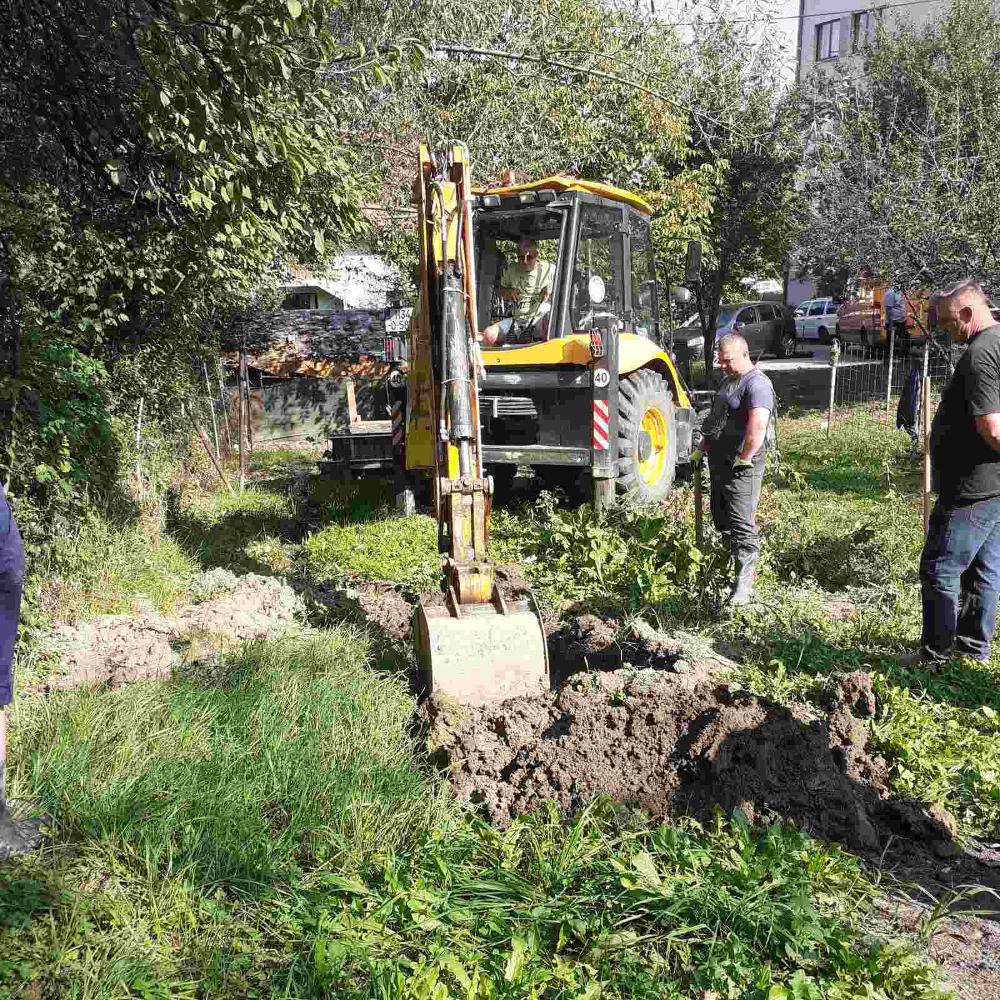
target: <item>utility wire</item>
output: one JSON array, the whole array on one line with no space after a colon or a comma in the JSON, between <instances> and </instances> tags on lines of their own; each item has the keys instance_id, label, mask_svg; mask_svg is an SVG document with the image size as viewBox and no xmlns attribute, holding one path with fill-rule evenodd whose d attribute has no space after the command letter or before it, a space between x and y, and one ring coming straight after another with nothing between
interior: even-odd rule
<instances>
[{"instance_id":1,"label":"utility wire","mask_svg":"<svg viewBox=\"0 0 1000 1000\"><path fill-rule=\"evenodd\" d=\"M904 0L904 2L886 4L866 9L853 8L831 11L817 11L813 13L792 15L770 16L762 15L757 17L737 18L725 18L714 20L700 20L679 22L669 21L660 22L667 26L674 27L689 26L693 27L720 24L751 23L769 24L780 21L793 21L804 20L808 18L830 18L845 14L862 13L873 13L877 14L887 10L929 3L941 3L947 0Z\"/></svg>"},{"instance_id":2,"label":"utility wire","mask_svg":"<svg viewBox=\"0 0 1000 1000\"><path fill-rule=\"evenodd\" d=\"M736 137L752 143L770 134L770 130L754 135L750 135L696 108L678 101L655 89L618 75L550 58L544 55L535 55L502 50L480 48L434 41L430 46L431 50L456 55L478 56L512 62L531 62L563 69L578 74L610 80L657 98L670 106L694 116L699 117Z\"/></svg>"}]
</instances>

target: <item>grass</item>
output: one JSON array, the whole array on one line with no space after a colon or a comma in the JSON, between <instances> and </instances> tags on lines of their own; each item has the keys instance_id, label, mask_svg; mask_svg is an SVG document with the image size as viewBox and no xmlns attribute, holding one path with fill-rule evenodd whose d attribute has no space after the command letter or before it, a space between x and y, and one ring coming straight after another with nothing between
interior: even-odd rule
<instances>
[{"instance_id":1,"label":"grass","mask_svg":"<svg viewBox=\"0 0 1000 1000\"><path fill-rule=\"evenodd\" d=\"M333 524L307 538L303 546L310 574L320 579L361 579L394 581L402 584L415 593L433 589L439 584L440 560L437 548L437 522L428 516L418 515L370 520L362 524Z\"/></svg>"},{"instance_id":2,"label":"grass","mask_svg":"<svg viewBox=\"0 0 1000 1000\"><path fill-rule=\"evenodd\" d=\"M940 999L934 970L880 922L872 908L876 892L850 857L787 826L749 827L739 815L703 828L687 822L662 827L599 801L571 820L546 811L499 832L448 802L408 734L413 705L400 679L382 672L366 635L342 625L287 640L260 644L187 668L169 681L20 700L12 718L12 793L38 799L54 818L52 849L0 868L0 997L151 997L606 998L737 997L755 1000ZM677 512L629 512L608 523L545 506L496 517L497 555L526 561L550 602L602 603L741 642L747 652L738 681L782 699L819 699L846 670L862 667L876 674L881 704L871 735L892 761L894 788L946 802L969 833L987 829L999 814L996 672L956 664L938 676L901 671L890 658L916 629L912 560L921 540L903 441L851 418L825 442L809 417L783 423L787 477L766 490L762 516L767 532L762 608L720 624L705 619L684 489L675 494ZM323 525L300 543L283 537L282 524L301 515L300 497L276 486L251 489L240 498L195 492L173 509L151 569L107 574L99 538L62 572L64 585L109 581L105 600L126 600L146 571L181 598L200 567L242 568L282 557L289 571L340 580L391 579L417 591L437 583L436 525L427 517L392 518L384 487L318 482L305 500ZM140 568L153 542L136 535L115 562ZM832 596L854 600L860 614L835 620L824 610Z\"/></svg>"},{"instance_id":3,"label":"grass","mask_svg":"<svg viewBox=\"0 0 1000 1000\"><path fill-rule=\"evenodd\" d=\"M173 537L152 536L142 525L113 526L95 516L72 535L58 539L46 565L35 569L34 578L40 586L30 594L50 620L71 622L103 614L132 613L145 602L160 612L168 613L186 600L188 588L200 569Z\"/></svg>"}]
</instances>

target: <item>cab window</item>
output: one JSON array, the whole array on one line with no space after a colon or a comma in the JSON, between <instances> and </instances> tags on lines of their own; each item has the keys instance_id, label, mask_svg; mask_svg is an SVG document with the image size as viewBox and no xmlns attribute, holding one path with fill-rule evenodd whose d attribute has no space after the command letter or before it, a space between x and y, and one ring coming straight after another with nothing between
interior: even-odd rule
<instances>
[{"instance_id":1,"label":"cab window","mask_svg":"<svg viewBox=\"0 0 1000 1000\"><path fill-rule=\"evenodd\" d=\"M656 303L655 264L649 235L648 224L643 219L633 218L630 223L632 317L634 334L648 338L653 338L655 333Z\"/></svg>"},{"instance_id":2,"label":"cab window","mask_svg":"<svg viewBox=\"0 0 1000 1000\"><path fill-rule=\"evenodd\" d=\"M825 310L824 302L816 302L810 307L809 314L811 316L823 315Z\"/></svg>"},{"instance_id":3,"label":"cab window","mask_svg":"<svg viewBox=\"0 0 1000 1000\"><path fill-rule=\"evenodd\" d=\"M625 317L622 268L623 258L622 211L597 205L582 204L580 208L580 238L570 294L570 312L573 330L582 332L598 329L613 333L623 329Z\"/></svg>"},{"instance_id":4,"label":"cab window","mask_svg":"<svg viewBox=\"0 0 1000 1000\"><path fill-rule=\"evenodd\" d=\"M563 232L563 211L543 210L536 211L481 211L476 216L477 317L481 329L500 320L509 320L513 326L510 341L516 341L518 333L523 327L532 340L548 339L549 334L549 315L537 316L537 304L543 300L552 303L557 291L558 261ZM524 294L518 297L511 286L524 288Z\"/></svg>"}]
</instances>

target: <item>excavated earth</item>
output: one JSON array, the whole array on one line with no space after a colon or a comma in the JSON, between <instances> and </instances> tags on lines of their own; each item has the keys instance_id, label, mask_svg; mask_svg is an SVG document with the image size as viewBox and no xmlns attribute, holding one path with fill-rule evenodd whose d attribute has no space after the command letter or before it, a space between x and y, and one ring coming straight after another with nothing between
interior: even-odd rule
<instances>
[{"instance_id":1,"label":"excavated earth","mask_svg":"<svg viewBox=\"0 0 1000 1000\"><path fill-rule=\"evenodd\" d=\"M74 625L63 624L53 627L47 643L50 652L59 658L59 671L33 687L46 691L63 690L91 684L115 687L135 681L168 678L176 666L205 659L243 641L275 637L293 627L299 600L290 587L277 579L250 574L239 576L218 568L202 575L196 586L201 602L186 607L170 618L151 611L135 615L105 615Z\"/></svg>"},{"instance_id":2,"label":"excavated earth","mask_svg":"<svg viewBox=\"0 0 1000 1000\"><path fill-rule=\"evenodd\" d=\"M867 748L867 732L851 711L869 715L875 706L869 676L860 673L847 678L826 718L815 718L804 707L789 708L735 689L699 671L680 674L646 668L592 673L563 685L557 692L474 710L449 705L446 699L430 699L425 706L432 749L449 768L453 793L502 826L548 800L571 812L599 793L640 807L658 820L679 814L708 818L716 806L727 812L740 808L750 820L774 814L793 820L815 836L868 852L878 850L891 836L924 842L943 857L955 853L953 819L942 809L889 800L887 766Z\"/></svg>"}]
</instances>

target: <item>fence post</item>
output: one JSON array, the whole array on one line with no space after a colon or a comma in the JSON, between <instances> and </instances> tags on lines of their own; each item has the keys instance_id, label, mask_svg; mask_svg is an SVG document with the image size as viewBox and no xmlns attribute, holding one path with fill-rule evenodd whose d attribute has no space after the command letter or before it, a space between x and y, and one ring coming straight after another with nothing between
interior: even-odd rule
<instances>
[{"instance_id":1,"label":"fence post","mask_svg":"<svg viewBox=\"0 0 1000 1000\"><path fill-rule=\"evenodd\" d=\"M889 326L888 345L889 355L887 375L886 400L886 414L888 420L890 418L891 396L892 379L894 355L894 323Z\"/></svg>"},{"instance_id":2,"label":"fence post","mask_svg":"<svg viewBox=\"0 0 1000 1000\"><path fill-rule=\"evenodd\" d=\"M829 436L832 428L834 411L837 373L837 369L840 353L839 343L835 340L831 346L830 351L830 374L829 397L828 412L827 435Z\"/></svg>"}]
</instances>

